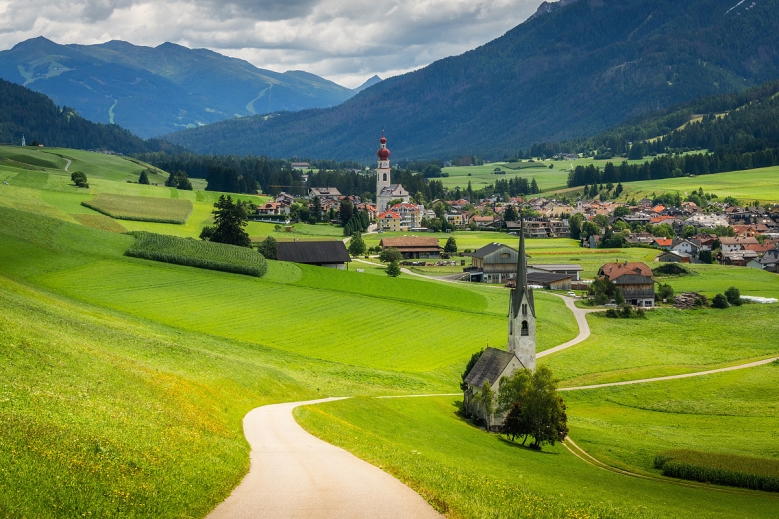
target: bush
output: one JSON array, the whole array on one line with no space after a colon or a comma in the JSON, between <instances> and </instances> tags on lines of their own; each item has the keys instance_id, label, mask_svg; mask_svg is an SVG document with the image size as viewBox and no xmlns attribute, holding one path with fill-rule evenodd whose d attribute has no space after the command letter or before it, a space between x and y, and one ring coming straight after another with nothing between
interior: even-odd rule
<instances>
[{"instance_id":1,"label":"bush","mask_svg":"<svg viewBox=\"0 0 779 519\"><path fill-rule=\"evenodd\" d=\"M693 273L686 267L679 263L667 263L655 268L651 270L655 276L679 276L692 275Z\"/></svg>"},{"instance_id":2,"label":"bush","mask_svg":"<svg viewBox=\"0 0 779 519\"><path fill-rule=\"evenodd\" d=\"M596 295L594 299L595 304L601 306L609 303L610 302L610 298L605 294L601 293L601 294Z\"/></svg>"},{"instance_id":3,"label":"bush","mask_svg":"<svg viewBox=\"0 0 779 519\"><path fill-rule=\"evenodd\" d=\"M728 303L733 306L741 306L742 304L740 293L739 289L733 286L732 286L726 290L724 294L727 299Z\"/></svg>"},{"instance_id":4,"label":"bush","mask_svg":"<svg viewBox=\"0 0 779 519\"><path fill-rule=\"evenodd\" d=\"M722 294L717 294L712 301L712 307L720 309L724 309L729 307L728 299Z\"/></svg>"},{"instance_id":5,"label":"bush","mask_svg":"<svg viewBox=\"0 0 779 519\"><path fill-rule=\"evenodd\" d=\"M263 256L265 259L276 260L277 258L277 240L271 236L268 236L264 241L260 243L257 249L259 254Z\"/></svg>"},{"instance_id":6,"label":"bush","mask_svg":"<svg viewBox=\"0 0 779 519\"><path fill-rule=\"evenodd\" d=\"M386 271L387 275L391 277L398 277L401 273L400 267L398 261L393 261L387 266Z\"/></svg>"},{"instance_id":7,"label":"bush","mask_svg":"<svg viewBox=\"0 0 779 519\"><path fill-rule=\"evenodd\" d=\"M664 476L672 477L708 483L766 491L779 492L779 460L767 459L725 454L685 450L666 451L656 456L654 462L656 468L661 469Z\"/></svg>"}]
</instances>

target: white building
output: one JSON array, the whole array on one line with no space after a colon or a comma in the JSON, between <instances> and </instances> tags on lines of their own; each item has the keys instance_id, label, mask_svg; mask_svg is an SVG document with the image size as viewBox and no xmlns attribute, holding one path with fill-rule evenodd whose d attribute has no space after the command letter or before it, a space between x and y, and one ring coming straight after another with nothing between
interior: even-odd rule
<instances>
[{"instance_id":1,"label":"white building","mask_svg":"<svg viewBox=\"0 0 779 519\"><path fill-rule=\"evenodd\" d=\"M390 201L395 200L400 200L405 203L410 203L409 193L399 184L391 184L391 173L389 157L391 152L386 146L387 139L382 135L380 142L380 147L377 152L378 160L378 165L376 171L376 187L378 211L383 212L387 210Z\"/></svg>"}]
</instances>

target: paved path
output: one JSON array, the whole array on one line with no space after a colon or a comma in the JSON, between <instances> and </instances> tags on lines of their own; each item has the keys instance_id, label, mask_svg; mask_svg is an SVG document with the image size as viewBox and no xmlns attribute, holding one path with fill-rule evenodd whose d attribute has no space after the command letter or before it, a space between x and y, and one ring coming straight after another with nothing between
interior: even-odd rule
<instances>
[{"instance_id":1,"label":"paved path","mask_svg":"<svg viewBox=\"0 0 779 519\"><path fill-rule=\"evenodd\" d=\"M71 160L67 159L65 159L67 163L64 169L67 172L69 172L69 168L72 162Z\"/></svg>"},{"instance_id":2,"label":"paved path","mask_svg":"<svg viewBox=\"0 0 779 519\"><path fill-rule=\"evenodd\" d=\"M586 318L586 314L598 310L590 309L581 309L575 306L575 298L562 296L557 294L552 294L562 298L565 302L566 306L574 315L579 328L579 334L573 339L565 343L536 354L537 359L560 351L580 343L587 339L591 334L589 326Z\"/></svg>"},{"instance_id":3,"label":"paved path","mask_svg":"<svg viewBox=\"0 0 779 519\"><path fill-rule=\"evenodd\" d=\"M244 419L244 433L252 448L250 471L233 493L209 515L209 519L273 518L278 519L306 518L319 519L380 518L441 519L441 515L432 508L422 497L390 475L347 452L316 438L305 431L295 421L291 413L296 406L332 401L340 398L328 399L263 406L250 411Z\"/></svg>"},{"instance_id":4,"label":"paved path","mask_svg":"<svg viewBox=\"0 0 779 519\"><path fill-rule=\"evenodd\" d=\"M564 388L558 388L559 391L563 391L582 390L616 386L628 385L661 381L678 379L701 376L755 367L771 363L779 359L778 356L773 358L722 368L699 372L689 373L667 376L644 379L616 382Z\"/></svg>"}]
</instances>

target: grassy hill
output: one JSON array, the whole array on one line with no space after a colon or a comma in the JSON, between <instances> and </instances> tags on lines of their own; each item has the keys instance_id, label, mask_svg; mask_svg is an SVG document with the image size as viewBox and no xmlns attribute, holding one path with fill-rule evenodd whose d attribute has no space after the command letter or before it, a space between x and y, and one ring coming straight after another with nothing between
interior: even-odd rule
<instances>
[{"instance_id":1,"label":"grassy hill","mask_svg":"<svg viewBox=\"0 0 779 519\"><path fill-rule=\"evenodd\" d=\"M81 218L97 216L78 202L104 192L147 198L182 198L193 201L193 213L185 225L122 221L99 215L103 227L125 224L183 236L196 234L217 194L127 183L145 166L125 158L44 148L0 163L0 402L0 515L10 517L130 516L135 517L202 517L228 495L248 469L248 447L241 432L241 419L251 408L269 403L339 395L369 396L457 392L460 372L473 351L506 343L506 288L443 283L405 276L393 280L376 269L338 271L269 260L267 274L258 278L127 257L135 237L81 223ZM558 446L538 454L486 434L457 418L453 398L380 400L362 398L299 412L306 427L395 474L451 516L514 517L519 511L542 517L671 517L683 512L715 517L771 517L776 500L755 492L727 493L630 478L593 468ZM658 389L632 387L566 396L573 437L610 462L655 475L646 462L658 448L693 447L778 458L764 434L777 428L775 411L756 388L776 386L777 367L767 366L753 373L731 373L700 387L692 380ZM775 354L775 306L750 306L688 313L663 309L643 320L624 321L590 317L594 336L577 347L543 358L569 385L575 382L634 379L649 373L681 373ZM725 283L738 284L746 294L775 295L779 277L749 269L710 266L674 285L720 290ZM557 296L536 294L539 351L566 341L578 333L573 317ZM585 259L569 240L537 240L529 253L557 262ZM64 157L91 169L88 193L70 184ZM752 323L735 344L727 324L733 322ZM743 446L722 445L716 437L733 438L734 426L740 430ZM472 235L475 244L493 238L485 233ZM0 147L0 156L8 157L15 149Z\"/></svg>"},{"instance_id":2,"label":"grassy hill","mask_svg":"<svg viewBox=\"0 0 779 519\"><path fill-rule=\"evenodd\" d=\"M574 137L592 135L644 113L708 95L738 91L779 77L779 55L775 27L777 8L776 0L738 4L729 0L697 0L689 2L634 0L581 0L529 20L487 44L459 56L445 58L419 70L383 81L335 108L225 121L168 136L173 141L197 152L311 156L366 160L372 156L379 130L386 129L393 157L447 159L462 154L475 154L498 160L536 142L552 142Z\"/></svg>"},{"instance_id":3,"label":"grassy hill","mask_svg":"<svg viewBox=\"0 0 779 519\"><path fill-rule=\"evenodd\" d=\"M51 97L57 103L73 107L89 120L106 124L118 124L145 138L233 117L334 106L350 98L356 92L315 75L301 71L275 72L258 68L243 60L227 57L205 49L190 49L170 42L151 48L116 40L96 45L60 45L41 37L19 43L11 49L0 52L0 78L22 85Z\"/></svg>"}]
</instances>

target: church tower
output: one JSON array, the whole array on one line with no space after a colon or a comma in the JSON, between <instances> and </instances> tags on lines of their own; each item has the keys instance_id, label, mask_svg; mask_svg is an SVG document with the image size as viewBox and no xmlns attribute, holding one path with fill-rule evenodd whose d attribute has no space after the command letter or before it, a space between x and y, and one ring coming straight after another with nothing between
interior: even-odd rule
<instances>
[{"instance_id":1,"label":"church tower","mask_svg":"<svg viewBox=\"0 0 779 519\"><path fill-rule=\"evenodd\" d=\"M386 201L381 200L382 191L386 188L390 188L391 184L391 174L389 158L390 154L390 150L386 146L387 140L382 131L382 136L380 140L380 147L377 152L378 164L376 171L376 188L377 202L379 206L378 209L381 213L386 210ZM385 204L382 206L382 201Z\"/></svg>"},{"instance_id":2,"label":"church tower","mask_svg":"<svg viewBox=\"0 0 779 519\"><path fill-rule=\"evenodd\" d=\"M24 134L21 141L21 146L24 147L26 146L26 142Z\"/></svg>"},{"instance_id":3,"label":"church tower","mask_svg":"<svg viewBox=\"0 0 779 519\"><path fill-rule=\"evenodd\" d=\"M508 351L515 354L525 369L535 370L536 362L536 319L534 305L533 292L527 285L527 259L525 249L525 232L524 221L522 218L519 251L517 263L516 284L515 288L511 290L509 314L508 319L509 330L508 337Z\"/></svg>"}]
</instances>

